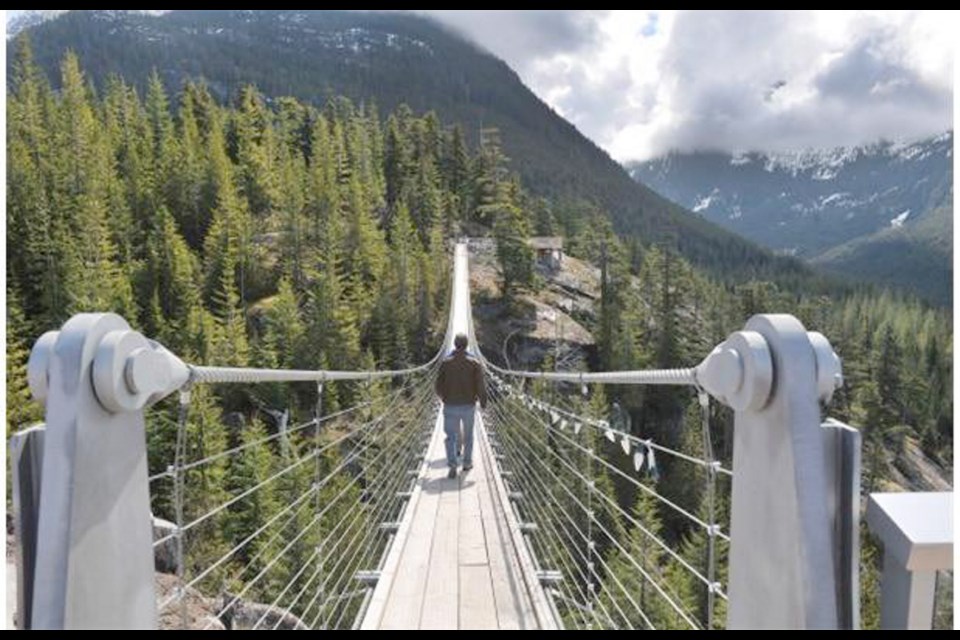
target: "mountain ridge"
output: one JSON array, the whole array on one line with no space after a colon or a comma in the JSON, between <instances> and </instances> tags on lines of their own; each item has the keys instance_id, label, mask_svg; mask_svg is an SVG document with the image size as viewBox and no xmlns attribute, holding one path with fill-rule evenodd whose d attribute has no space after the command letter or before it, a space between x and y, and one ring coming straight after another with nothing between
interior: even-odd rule
<instances>
[{"instance_id":1,"label":"mountain ridge","mask_svg":"<svg viewBox=\"0 0 960 640\"><path fill-rule=\"evenodd\" d=\"M952 187L953 131L949 131L921 140L906 142L880 141L863 146L781 153L743 152L674 152L659 158L629 165L632 176L665 196L723 226L780 253L800 257L821 268L875 282L909 288L920 287L924 296L941 304L951 299L952 245L937 241L938 237L952 238ZM878 249L882 244L892 250L884 267L890 277L880 279L873 269L878 263Z\"/></svg>"}]
</instances>

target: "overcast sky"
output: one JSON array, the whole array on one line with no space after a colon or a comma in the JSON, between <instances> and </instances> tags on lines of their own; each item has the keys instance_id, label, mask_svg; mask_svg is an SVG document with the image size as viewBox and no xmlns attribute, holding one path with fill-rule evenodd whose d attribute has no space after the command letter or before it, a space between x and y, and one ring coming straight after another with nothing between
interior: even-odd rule
<instances>
[{"instance_id":1,"label":"overcast sky","mask_svg":"<svg viewBox=\"0 0 960 640\"><path fill-rule=\"evenodd\" d=\"M777 150L859 144L880 139L912 139L952 129L953 41L956 36L956 18L943 12L651 11L430 11L425 12L462 31L509 63L542 99L619 160L644 159L671 149Z\"/></svg>"},{"instance_id":2,"label":"overcast sky","mask_svg":"<svg viewBox=\"0 0 960 640\"><path fill-rule=\"evenodd\" d=\"M958 24L952 12L664 11L483 11L421 10L463 33L511 64L533 91L618 160L646 159L672 149L785 150L862 144L882 138L908 140L952 129L953 46Z\"/></svg>"}]
</instances>

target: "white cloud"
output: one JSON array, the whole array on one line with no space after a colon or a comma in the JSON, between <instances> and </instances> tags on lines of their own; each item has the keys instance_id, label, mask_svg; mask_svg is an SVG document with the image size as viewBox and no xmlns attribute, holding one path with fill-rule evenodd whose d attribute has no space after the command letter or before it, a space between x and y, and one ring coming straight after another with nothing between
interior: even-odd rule
<instances>
[{"instance_id":1,"label":"white cloud","mask_svg":"<svg viewBox=\"0 0 960 640\"><path fill-rule=\"evenodd\" d=\"M672 149L775 150L859 144L883 138L910 139L952 128L953 16L945 12L645 11L464 12L430 11L438 19L466 33L511 64L538 95L619 160L643 159Z\"/></svg>"}]
</instances>

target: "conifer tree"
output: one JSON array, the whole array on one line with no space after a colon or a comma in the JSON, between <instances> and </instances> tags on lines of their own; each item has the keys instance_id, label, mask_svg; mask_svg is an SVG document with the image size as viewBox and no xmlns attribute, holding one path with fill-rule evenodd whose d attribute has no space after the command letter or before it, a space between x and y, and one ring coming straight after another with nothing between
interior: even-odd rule
<instances>
[{"instance_id":1,"label":"conifer tree","mask_svg":"<svg viewBox=\"0 0 960 640\"><path fill-rule=\"evenodd\" d=\"M229 507L223 519L223 532L225 540L231 547L239 545L265 526L280 508L276 484L266 481L280 470L269 445L262 441L268 436L264 426L257 419L248 424L240 424L235 438L236 444L245 447L237 454L230 457L224 480L224 488L229 495L237 496L256 486L261 486ZM232 560L237 567L249 567L237 575L238 583L244 585L260 572L280 550L284 542L274 543L274 548L267 544L276 528L272 526L254 537L235 554ZM269 587L269 579L259 581L251 597L258 599Z\"/></svg>"},{"instance_id":2,"label":"conifer tree","mask_svg":"<svg viewBox=\"0 0 960 640\"><path fill-rule=\"evenodd\" d=\"M185 576L188 580L206 570L229 550L229 543L223 535L223 527L226 521L226 514L222 511L209 515L227 501L229 495L225 489L227 458L222 457L184 471L184 491L183 500L184 522L188 523L208 514L206 519L193 527L185 537ZM219 400L205 385L198 385L191 392L190 403L185 427L186 463L198 462L226 450L228 442L226 430L221 420L221 411L218 407ZM218 593L227 575L227 567L220 567L208 575L198 586L202 593ZM172 419L171 424L174 437L176 433L176 419Z\"/></svg>"},{"instance_id":3,"label":"conifer tree","mask_svg":"<svg viewBox=\"0 0 960 640\"><path fill-rule=\"evenodd\" d=\"M275 169L275 138L270 114L263 102L262 96L251 86L246 86L241 90L237 112L231 122L240 189L248 203L251 214L256 217L264 216L275 208L280 197L277 173Z\"/></svg>"},{"instance_id":4,"label":"conifer tree","mask_svg":"<svg viewBox=\"0 0 960 640\"><path fill-rule=\"evenodd\" d=\"M129 279L117 262L117 251L109 233L107 204L111 180L115 179L111 171L112 164L106 138L102 136L95 112L90 103L87 87L76 56L68 52L62 66L62 99L59 112L58 146L66 150L59 162L58 186L62 189L60 202L67 213L67 230L70 240L64 239L64 265L68 295L68 311L72 313L112 308L129 319L137 316Z\"/></svg>"},{"instance_id":5,"label":"conifer tree","mask_svg":"<svg viewBox=\"0 0 960 640\"><path fill-rule=\"evenodd\" d=\"M471 170L469 155L462 129L459 125L455 125L450 132L445 148L444 167L444 172L450 195L448 216L446 224L448 231L455 225L465 220L467 209L470 203L469 180Z\"/></svg>"},{"instance_id":6,"label":"conifer tree","mask_svg":"<svg viewBox=\"0 0 960 640\"><path fill-rule=\"evenodd\" d=\"M529 231L521 210L511 203L501 202L497 212L494 233L497 243L497 254L501 265L503 281L502 291L507 298L513 298L521 288L527 287L533 284L533 252L528 243Z\"/></svg>"},{"instance_id":7,"label":"conifer tree","mask_svg":"<svg viewBox=\"0 0 960 640\"><path fill-rule=\"evenodd\" d=\"M40 329L56 325L65 318L66 291L62 244L67 240L64 212L54 204L58 201L49 187L53 158L49 155L53 144L50 127L54 106L49 85L35 64L28 37L26 33L17 37L12 89L7 100L7 248L8 282L19 294L26 322Z\"/></svg>"},{"instance_id":8,"label":"conifer tree","mask_svg":"<svg viewBox=\"0 0 960 640\"><path fill-rule=\"evenodd\" d=\"M608 561L609 572L606 578L606 588L599 600L610 610L622 611L632 627L641 629L648 628L647 620L636 610L642 611L654 629L685 628L667 597L676 602L676 597L664 588L665 578L662 574L666 554L654 538L663 537L663 527L660 521L655 500L648 492L637 492L637 499L633 509L633 517L643 528L633 525L626 540L611 549Z\"/></svg>"},{"instance_id":9,"label":"conifer tree","mask_svg":"<svg viewBox=\"0 0 960 640\"><path fill-rule=\"evenodd\" d=\"M199 92L189 82L180 97L179 116L179 129L174 148L171 152L175 158L170 167L171 175L166 199L170 209L176 217L188 245L195 250L202 247L202 239L209 223L209 216L212 209L205 206L204 192L207 188L207 178L205 174L206 158L207 154L201 132L198 112L202 109L197 105L195 95Z\"/></svg>"},{"instance_id":10,"label":"conifer tree","mask_svg":"<svg viewBox=\"0 0 960 640\"><path fill-rule=\"evenodd\" d=\"M7 292L6 375L6 436L8 440L12 433L34 422L42 419L42 407L33 398L27 384L26 364L29 357L29 346L25 342L25 322L19 302L14 293L8 288Z\"/></svg>"},{"instance_id":11,"label":"conifer tree","mask_svg":"<svg viewBox=\"0 0 960 640\"><path fill-rule=\"evenodd\" d=\"M313 461L314 450L305 443L301 443L300 438L281 440L282 447L276 459L279 469L292 469L277 480L275 495L279 505L296 505L290 514L286 514L278 520L276 527L280 532L279 541L281 546L275 553L290 545L271 572L270 601L279 596L283 589L288 588L285 600L288 601L306 585L316 564L317 548L321 533L317 513L317 505L326 505L317 497L319 478L314 477L316 465Z\"/></svg>"}]
</instances>

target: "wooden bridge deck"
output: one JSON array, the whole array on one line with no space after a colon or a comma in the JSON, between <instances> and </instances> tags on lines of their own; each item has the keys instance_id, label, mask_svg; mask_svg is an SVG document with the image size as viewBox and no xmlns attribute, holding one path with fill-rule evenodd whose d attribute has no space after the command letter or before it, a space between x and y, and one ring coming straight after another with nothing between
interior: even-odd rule
<instances>
[{"instance_id":1,"label":"wooden bridge deck","mask_svg":"<svg viewBox=\"0 0 960 640\"><path fill-rule=\"evenodd\" d=\"M412 515L402 526L368 610L363 627L386 629L531 629L539 626L511 539L508 517L501 506L493 461L478 410L473 470L448 480L441 416L437 421L414 499Z\"/></svg>"}]
</instances>

